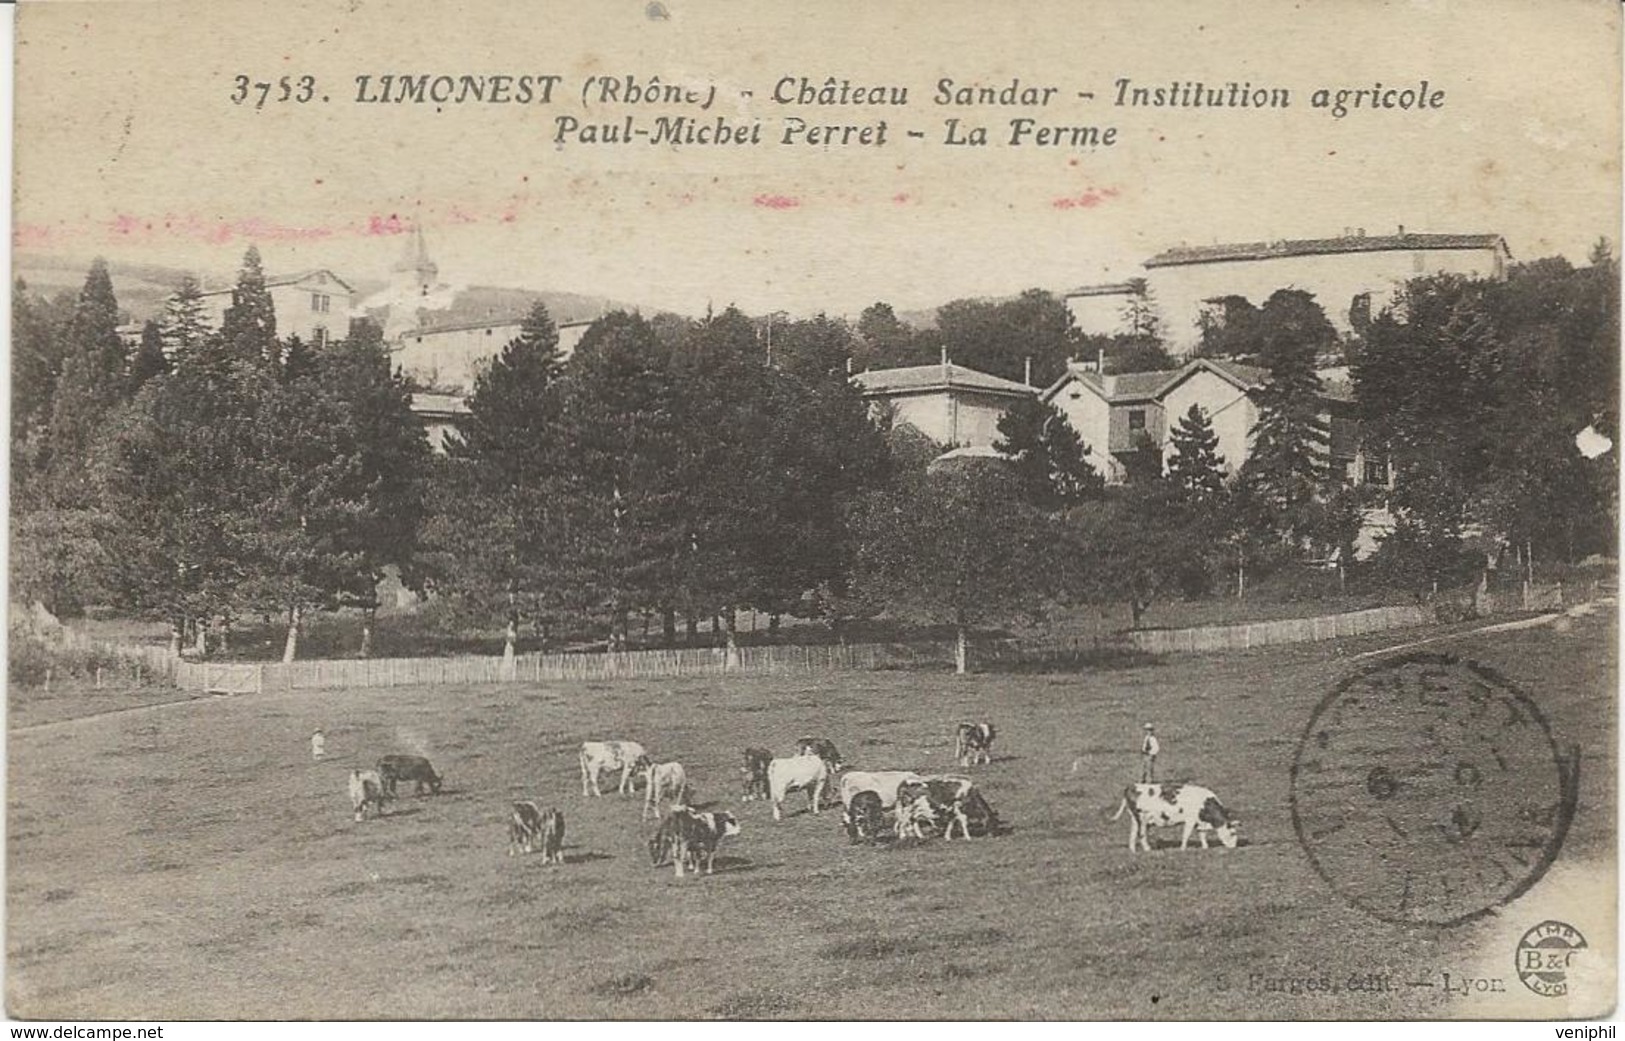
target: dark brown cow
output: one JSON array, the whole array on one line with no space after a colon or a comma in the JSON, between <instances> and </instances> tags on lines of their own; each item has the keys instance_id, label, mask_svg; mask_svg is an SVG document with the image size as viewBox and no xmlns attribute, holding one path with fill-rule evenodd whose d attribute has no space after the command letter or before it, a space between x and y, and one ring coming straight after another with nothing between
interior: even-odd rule
<instances>
[{"instance_id":1,"label":"dark brown cow","mask_svg":"<svg viewBox=\"0 0 1625 1041\"><path fill-rule=\"evenodd\" d=\"M436 773L428 760L422 756L410 755L386 755L378 761L376 768L383 782L385 795L390 798L397 797L397 781L413 781L415 794L420 796L427 792L439 794L443 778Z\"/></svg>"}]
</instances>

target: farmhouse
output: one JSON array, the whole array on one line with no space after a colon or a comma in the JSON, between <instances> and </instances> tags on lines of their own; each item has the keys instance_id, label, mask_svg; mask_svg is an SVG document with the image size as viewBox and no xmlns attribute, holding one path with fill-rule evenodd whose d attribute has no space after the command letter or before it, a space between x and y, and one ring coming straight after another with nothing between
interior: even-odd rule
<instances>
[{"instance_id":1,"label":"farmhouse","mask_svg":"<svg viewBox=\"0 0 1625 1041\"><path fill-rule=\"evenodd\" d=\"M1502 280L1511 254L1500 234L1408 234L1401 225L1396 234L1367 236L1364 229L1349 229L1340 237L1172 248L1144 261L1150 291L1164 319L1170 350L1186 354L1199 343L1203 314L1212 316L1213 303L1224 296L1239 295L1259 305L1279 288L1297 288L1313 294L1338 332L1347 334L1383 308L1398 285L1415 277L1443 273Z\"/></svg>"},{"instance_id":2,"label":"farmhouse","mask_svg":"<svg viewBox=\"0 0 1625 1041\"><path fill-rule=\"evenodd\" d=\"M1037 388L951 363L945 351L939 364L866 371L852 378L874 413L889 411L894 425L910 424L933 441L949 449L967 446L989 448L998 438L997 423L1014 402L1037 395Z\"/></svg>"},{"instance_id":3,"label":"farmhouse","mask_svg":"<svg viewBox=\"0 0 1625 1041\"><path fill-rule=\"evenodd\" d=\"M1227 360L1202 358L1176 369L1109 375L1101 374L1099 363L1071 362L1065 375L1040 393L1039 398L1059 410L1091 449L1092 457L1109 483L1121 483L1133 473L1147 471L1160 473L1172 448L1167 431L1195 404L1200 405L1213 425L1226 466L1233 473L1247 457L1249 435L1259 413L1251 394L1263 386L1265 370Z\"/></svg>"},{"instance_id":4,"label":"farmhouse","mask_svg":"<svg viewBox=\"0 0 1625 1041\"><path fill-rule=\"evenodd\" d=\"M354 291L351 286L328 269L322 268L266 279L266 286L273 304L278 336L285 338L295 336L310 344L321 346L347 335ZM233 302L233 289L204 290L201 296L210 323L217 329L222 325L225 313Z\"/></svg>"}]
</instances>

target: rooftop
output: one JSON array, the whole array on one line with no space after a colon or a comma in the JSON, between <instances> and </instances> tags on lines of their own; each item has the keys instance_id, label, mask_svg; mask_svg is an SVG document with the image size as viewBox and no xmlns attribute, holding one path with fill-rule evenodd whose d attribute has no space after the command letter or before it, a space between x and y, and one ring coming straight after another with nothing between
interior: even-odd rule
<instances>
[{"instance_id":1,"label":"rooftop","mask_svg":"<svg viewBox=\"0 0 1625 1041\"><path fill-rule=\"evenodd\" d=\"M448 415L462 415L469 414L470 410L464 397L460 395L435 393L413 393L411 397L410 408L415 414Z\"/></svg>"},{"instance_id":2,"label":"rooftop","mask_svg":"<svg viewBox=\"0 0 1625 1041\"><path fill-rule=\"evenodd\" d=\"M860 390L867 395L921 392L956 388L1025 396L1037 393L1037 388L951 363L937 363L925 365L867 371L852 377Z\"/></svg>"},{"instance_id":3,"label":"rooftop","mask_svg":"<svg viewBox=\"0 0 1625 1041\"><path fill-rule=\"evenodd\" d=\"M328 269L316 268L279 276L270 276L265 279L265 286L269 288L300 283L317 275L323 275L340 286L347 292L355 292L351 286ZM207 296L233 293L234 286L203 291L199 295Z\"/></svg>"},{"instance_id":4,"label":"rooftop","mask_svg":"<svg viewBox=\"0 0 1625 1041\"><path fill-rule=\"evenodd\" d=\"M1093 366L1075 362L1069 364L1069 373L1042 395L1047 399L1069 380L1075 379L1088 385L1102 397L1112 402L1151 400L1159 397L1191 373L1201 370L1213 372L1247 392L1261 387L1267 379L1267 371L1258 367L1218 358L1198 358L1175 370L1152 370L1103 376Z\"/></svg>"},{"instance_id":5,"label":"rooftop","mask_svg":"<svg viewBox=\"0 0 1625 1041\"><path fill-rule=\"evenodd\" d=\"M1263 242L1173 248L1158 254L1143 263L1146 268L1208 263L1244 261L1303 256L1389 251L1497 249L1508 252L1503 237L1497 234L1434 234L1402 233L1382 236L1350 235L1333 238Z\"/></svg>"},{"instance_id":6,"label":"rooftop","mask_svg":"<svg viewBox=\"0 0 1625 1041\"><path fill-rule=\"evenodd\" d=\"M1144 289L1143 282L1131 281L1127 282L1108 283L1080 286L1065 292L1064 297L1069 298L1125 295L1139 295Z\"/></svg>"}]
</instances>

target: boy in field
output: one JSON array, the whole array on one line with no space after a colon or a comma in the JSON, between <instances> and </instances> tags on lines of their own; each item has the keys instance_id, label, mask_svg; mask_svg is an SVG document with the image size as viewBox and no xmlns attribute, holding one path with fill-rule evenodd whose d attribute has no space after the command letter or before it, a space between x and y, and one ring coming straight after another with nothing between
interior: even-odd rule
<instances>
[{"instance_id":1,"label":"boy in field","mask_svg":"<svg viewBox=\"0 0 1625 1041\"><path fill-rule=\"evenodd\" d=\"M1160 744L1156 736L1154 725L1148 722L1143 725L1143 738L1141 748L1142 762L1141 783L1154 783L1156 779L1156 761L1160 751Z\"/></svg>"},{"instance_id":2,"label":"boy in field","mask_svg":"<svg viewBox=\"0 0 1625 1041\"><path fill-rule=\"evenodd\" d=\"M311 753L314 761L321 761L325 756L325 737L322 729L316 729L311 738Z\"/></svg>"}]
</instances>

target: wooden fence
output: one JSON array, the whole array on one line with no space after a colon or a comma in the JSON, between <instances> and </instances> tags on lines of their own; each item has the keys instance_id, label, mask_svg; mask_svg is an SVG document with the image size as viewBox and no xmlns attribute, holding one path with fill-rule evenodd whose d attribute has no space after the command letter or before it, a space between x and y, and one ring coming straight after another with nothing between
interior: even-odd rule
<instances>
[{"instance_id":1,"label":"wooden fence","mask_svg":"<svg viewBox=\"0 0 1625 1041\"><path fill-rule=\"evenodd\" d=\"M118 644L64 629L60 635L65 645L102 652L143 676L168 681L187 691L232 694L298 690L520 682L580 682L732 675L785 675L952 666L953 645L943 643L752 646L737 648L731 655L722 648L692 648L593 654L528 654L508 661L496 656L315 660L290 663L210 663L172 659L164 646ZM1381 607L1351 613L1174 630L1137 630L1112 639L1091 641L1090 649L1130 647L1153 654L1225 651L1347 637L1459 618L1521 610L1553 610L1598 596L1597 582L1566 592L1561 583L1440 598L1431 604ZM973 646L973 660L1013 663L1080 652L1078 642L1061 644L1006 641Z\"/></svg>"}]
</instances>

